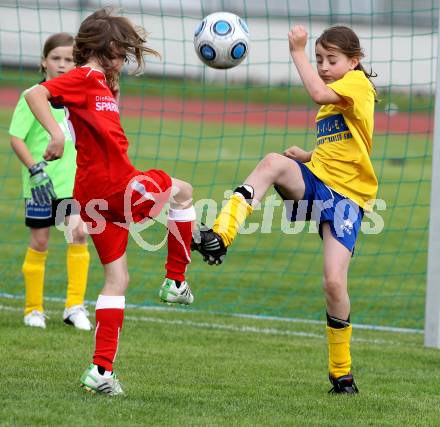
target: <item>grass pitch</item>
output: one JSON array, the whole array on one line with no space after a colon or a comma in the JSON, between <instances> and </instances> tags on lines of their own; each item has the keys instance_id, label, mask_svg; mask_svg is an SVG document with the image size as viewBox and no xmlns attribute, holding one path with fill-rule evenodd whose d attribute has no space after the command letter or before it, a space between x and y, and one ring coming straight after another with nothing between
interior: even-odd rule
<instances>
[{"instance_id":1,"label":"grass pitch","mask_svg":"<svg viewBox=\"0 0 440 427\"><path fill-rule=\"evenodd\" d=\"M439 398L440 367L438 350L422 349L423 334L355 330L352 348L355 372L360 391L358 396L336 396L327 394L330 385L326 377L326 343L324 337L324 325L210 315L189 310L128 309L115 368L128 395L114 398L88 394L79 387L79 377L90 361L94 334L77 331L61 323L62 305L58 303L47 303L49 317L47 330L30 329L22 324L22 300L0 299L0 318L2 374L0 425L55 426L155 425L168 426L332 426L337 425L376 426L436 426L440 417Z\"/></svg>"}]
</instances>

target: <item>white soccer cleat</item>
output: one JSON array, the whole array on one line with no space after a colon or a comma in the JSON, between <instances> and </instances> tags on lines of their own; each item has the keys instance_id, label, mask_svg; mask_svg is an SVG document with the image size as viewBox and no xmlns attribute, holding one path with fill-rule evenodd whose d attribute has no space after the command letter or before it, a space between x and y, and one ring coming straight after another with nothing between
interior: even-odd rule
<instances>
[{"instance_id":1,"label":"white soccer cleat","mask_svg":"<svg viewBox=\"0 0 440 427\"><path fill-rule=\"evenodd\" d=\"M181 282L179 287L176 286L175 280L170 279L166 278L163 283L161 287L159 292L159 296L162 302L171 303L175 303L187 305L192 304L194 300L194 297L188 284L186 281Z\"/></svg>"},{"instance_id":2,"label":"white soccer cleat","mask_svg":"<svg viewBox=\"0 0 440 427\"><path fill-rule=\"evenodd\" d=\"M97 365L91 364L86 370L81 377L81 386L87 391L93 393L98 393L105 394L110 396L123 395L124 392L119 381L114 373L109 376L104 376L99 373Z\"/></svg>"},{"instance_id":3,"label":"white soccer cleat","mask_svg":"<svg viewBox=\"0 0 440 427\"><path fill-rule=\"evenodd\" d=\"M93 327L88 317L89 313L88 312L83 305L75 305L64 310L63 317L64 322L69 325L73 325L77 329L89 331L93 329Z\"/></svg>"},{"instance_id":4,"label":"white soccer cleat","mask_svg":"<svg viewBox=\"0 0 440 427\"><path fill-rule=\"evenodd\" d=\"M24 316L24 325L32 327L36 327L44 329L46 328L46 325L45 320L46 316L44 313L37 310L33 310L32 312Z\"/></svg>"}]
</instances>

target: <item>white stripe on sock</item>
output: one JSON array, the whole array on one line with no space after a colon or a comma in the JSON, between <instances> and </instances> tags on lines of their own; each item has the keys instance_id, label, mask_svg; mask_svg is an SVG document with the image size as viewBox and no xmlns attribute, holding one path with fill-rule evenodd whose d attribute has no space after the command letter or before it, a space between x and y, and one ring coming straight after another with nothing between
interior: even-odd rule
<instances>
[{"instance_id":1,"label":"white stripe on sock","mask_svg":"<svg viewBox=\"0 0 440 427\"><path fill-rule=\"evenodd\" d=\"M118 329L117 340L117 344L115 353L113 358L112 362L113 364L116 358L117 352L118 354L119 345L120 329L119 327Z\"/></svg>"},{"instance_id":2,"label":"white stripe on sock","mask_svg":"<svg viewBox=\"0 0 440 427\"><path fill-rule=\"evenodd\" d=\"M179 210L170 208L169 211L168 218L175 221L179 222L183 222L192 221L196 219L196 212L194 206L191 206L190 208Z\"/></svg>"},{"instance_id":3,"label":"white stripe on sock","mask_svg":"<svg viewBox=\"0 0 440 427\"><path fill-rule=\"evenodd\" d=\"M95 308L96 310L101 309L124 309L125 307L125 296L117 296L99 295L98 299L97 300Z\"/></svg>"}]
</instances>

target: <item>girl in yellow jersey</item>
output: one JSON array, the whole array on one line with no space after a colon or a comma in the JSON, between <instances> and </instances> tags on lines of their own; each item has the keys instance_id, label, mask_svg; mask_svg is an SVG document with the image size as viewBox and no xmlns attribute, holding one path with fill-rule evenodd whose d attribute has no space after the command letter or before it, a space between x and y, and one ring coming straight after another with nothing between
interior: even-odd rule
<instances>
[{"instance_id":1,"label":"girl in yellow jersey","mask_svg":"<svg viewBox=\"0 0 440 427\"><path fill-rule=\"evenodd\" d=\"M327 310L327 331L329 354L329 377L333 387L331 392L354 394L358 392L351 370L350 344L352 328L350 321L350 303L347 286L348 270L364 211L369 210L377 191L377 181L370 158L373 131L376 91L360 61L363 55L357 35L349 27L335 26L324 31L315 44L317 71L311 65L305 52L308 35L304 27L297 24L288 34L290 53L306 90L314 101L321 106L316 117L317 135L317 146L313 151L307 152L295 146L288 148L283 155L270 153L263 159L234 193L217 218L212 229L202 229L194 236L193 249L199 251L209 264L220 264L240 227L256 205L261 201L269 187L273 185L289 206L292 220L314 219L318 224L324 248L324 288ZM304 205L308 207L302 213L299 207ZM308 202L299 205L300 199Z\"/></svg>"}]
</instances>

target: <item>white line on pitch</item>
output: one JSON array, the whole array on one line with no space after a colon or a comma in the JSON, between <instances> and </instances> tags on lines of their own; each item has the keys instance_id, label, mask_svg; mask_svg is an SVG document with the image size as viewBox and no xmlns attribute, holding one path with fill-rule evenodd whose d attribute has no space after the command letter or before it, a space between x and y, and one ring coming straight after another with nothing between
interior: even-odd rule
<instances>
[{"instance_id":1,"label":"white line on pitch","mask_svg":"<svg viewBox=\"0 0 440 427\"><path fill-rule=\"evenodd\" d=\"M125 315L123 319L131 321L151 323L171 325L177 325L203 329L211 329L242 333L251 333L267 335L282 336L297 336L324 340L324 334L320 334L301 331L292 331L273 328L261 328L253 326L242 325L244 326L206 322L197 322L189 320L165 319L142 316ZM386 344L399 346L403 345L407 346L411 346L411 344L378 339L369 339L353 337L351 341L356 342L381 345ZM7 311L22 311L22 308L0 305L0 310ZM45 312L54 316L55 312L56 311L50 310Z\"/></svg>"},{"instance_id":2,"label":"white line on pitch","mask_svg":"<svg viewBox=\"0 0 440 427\"><path fill-rule=\"evenodd\" d=\"M248 332L252 333L272 335L298 336L322 339L324 335L299 331L294 331L282 330L274 328L261 328L250 326L240 326L207 322L198 322L187 320L172 320L149 317L141 316L133 316L125 316L124 318L132 321L136 321L154 323L178 325L204 329L212 329L246 333Z\"/></svg>"},{"instance_id":3,"label":"white line on pitch","mask_svg":"<svg viewBox=\"0 0 440 427\"><path fill-rule=\"evenodd\" d=\"M149 311L176 311L180 313L196 313L208 315L219 315L263 321L267 320L272 321L276 321L292 323L298 323L320 325L324 325L326 321L307 319L272 316L237 313L231 313L216 311L209 311L199 310L192 307L190 309L186 308L172 307L172 308L165 306L161 307L155 306L146 306L135 304L126 304L126 308L131 308ZM396 333L420 334L424 333L424 329L406 328L387 326L360 324L352 323L353 328L358 329L377 331ZM5 293L0 293L0 298L15 299L23 299L23 295L16 295ZM64 302L64 298L54 297L45 297L45 300L56 302ZM95 305L95 301L85 301L86 304L93 306Z\"/></svg>"}]
</instances>

